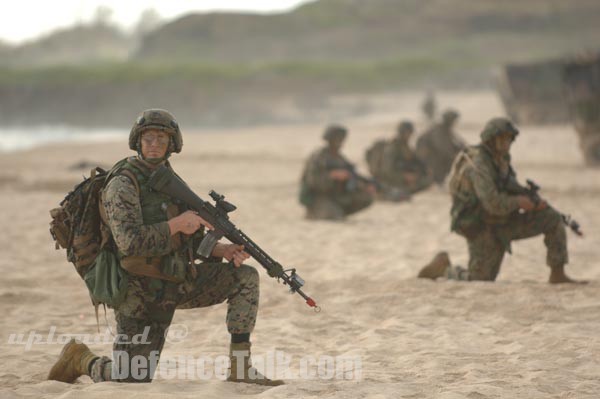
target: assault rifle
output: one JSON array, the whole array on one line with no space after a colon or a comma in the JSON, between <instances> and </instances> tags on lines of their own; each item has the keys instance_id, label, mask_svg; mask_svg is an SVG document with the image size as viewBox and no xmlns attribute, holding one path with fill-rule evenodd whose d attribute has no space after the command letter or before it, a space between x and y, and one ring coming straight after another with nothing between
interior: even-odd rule
<instances>
[{"instance_id":1,"label":"assault rifle","mask_svg":"<svg viewBox=\"0 0 600 399\"><path fill-rule=\"evenodd\" d=\"M229 219L229 213L237 209L235 205L225 201L225 197L212 190L208 193L216 205L203 200L198 196L173 172L165 166L160 166L151 176L149 182L151 189L165 194L184 203L192 210L196 211L198 215L215 227L205 235L196 253L204 258L209 258L216 244L223 236L233 243L244 246L244 251L250 255L266 269L269 276L283 281L283 284L288 286L292 294L297 293L304 298L309 307L313 307L316 312L321 311L315 301L304 293L301 289L305 282L297 273L295 269L284 270L281 264L273 259L244 233L235 226Z\"/></svg>"},{"instance_id":2,"label":"assault rifle","mask_svg":"<svg viewBox=\"0 0 600 399\"><path fill-rule=\"evenodd\" d=\"M526 179L527 187L523 187L522 194L527 195L536 206L540 203L542 199L539 195L540 186L536 184L532 179ZM559 212L562 218L564 224L572 230L575 234L579 236L583 236L583 232L581 231L579 223L570 216Z\"/></svg>"}]
</instances>

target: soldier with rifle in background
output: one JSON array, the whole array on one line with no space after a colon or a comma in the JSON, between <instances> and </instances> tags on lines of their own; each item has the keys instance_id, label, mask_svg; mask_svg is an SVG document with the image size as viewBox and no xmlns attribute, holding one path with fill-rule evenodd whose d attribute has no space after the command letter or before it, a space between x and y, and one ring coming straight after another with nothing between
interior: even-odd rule
<instances>
[{"instance_id":1,"label":"soldier with rifle in background","mask_svg":"<svg viewBox=\"0 0 600 399\"><path fill-rule=\"evenodd\" d=\"M353 165L340 152L342 146L347 135L347 129L340 125L329 125L325 131L322 138L328 143L325 147L311 154L306 164L301 178L300 203L307 208L306 218L312 219L343 220L347 216L366 208L372 204L377 191L376 182L357 173Z\"/></svg>"},{"instance_id":2,"label":"soldier with rifle in background","mask_svg":"<svg viewBox=\"0 0 600 399\"><path fill-rule=\"evenodd\" d=\"M477 280L494 281L498 274L505 251L511 253L511 242L543 234L547 252L546 262L550 269L549 283L575 283L566 274L564 268L568 261L567 243L565 225L569 226L576 234L581 235L578 224L554 209L544 200L537 195L537 187L531 182L528 188L520 185L511 164L510 149L519 132L507 118L493 118L486 125L481 134L481 144L467 148L459 153L453 164L449 186L452 197L451 220L451 230L464 237L467 241L469 252L469 261L467 270L459 266L452 266L446 252L439 252L434 259L420 271L419 277L434 279L440 277L459 280Z\"/></svg>"},{"instance_id":3,"label":"soldier with rifle in background","mask_svg":"<svg viewBox=\"0 0 600 399\"><path fill-rule=\"evenodd\" d=\"M409 120L403 120L398 125L396 132L396 136L390 140L381 140L376 142L372 147L367 150L366 157L370 172L387 191L396 190L403 193L407 199L413 194L425 189L431 185L432 181L431 174L424 162L419 159L410 144L410 139L415 130L414 125Z\"/></svg>"}]
</instances>

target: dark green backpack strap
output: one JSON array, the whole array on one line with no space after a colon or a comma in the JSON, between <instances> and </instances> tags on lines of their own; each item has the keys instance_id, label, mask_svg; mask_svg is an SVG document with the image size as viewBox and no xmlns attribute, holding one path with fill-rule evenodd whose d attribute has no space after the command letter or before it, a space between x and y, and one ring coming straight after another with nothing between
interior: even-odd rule
<instances>
[{"instance_id":1,"label":"dark green backpack strap","mask_svg":"<svg viewBox=\"0 0 600 399\"><path fill-rule=\"evenodd\" d=\"M127 161L128 158L125 158L116 163L107 173L104 181L102 189L106 187L109 182L114 176L123 175L130 179L134 185L138 194L140 193L140 189L138 181L134 173L128 170L123 168L123 166ZM103 227L101 228L102 232L102 236L101 247L102 248L109 242L110 238L110 232L108 229L108 219L104 207L102 203L102 196L100 196L99 201L99 212Z\"/></svg>"},{"instance_id":2,"label":"dark green backpack strap","mask_svg":"<svg viewBox=\"0 0 600 399\"><path fill-rule=\"evenodd\" d=\"M108 172L105 179L104 186L105 188L108 183L114 176L123 175L129 178L135 186L136 190L139 195L140 188L137 177L136 178L135 174L123 166L128 162L128 158L124 158L115 164Z\"/></svg>"},{"instance_id":3,"label":"dark green backpack strap","mask_svg":"<svg viewBox=\"0 0 600 399\"><path fill-rule=\"evenodd\" d=\"M140 192L140 186L137 178L133 172L127 169L123 169L117 174L119 175L123 175L127 177L131 180L135 187L138 194L139 196Z\"/></svg>"}]
</instances>

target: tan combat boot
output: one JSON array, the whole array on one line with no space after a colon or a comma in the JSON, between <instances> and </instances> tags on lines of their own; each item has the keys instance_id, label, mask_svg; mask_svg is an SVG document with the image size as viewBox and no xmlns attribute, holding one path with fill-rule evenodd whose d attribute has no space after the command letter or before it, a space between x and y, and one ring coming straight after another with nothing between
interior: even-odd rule
<instances>
[{"instance_id":1,"label":"tan combat boot","mask_svg":"<svg viewBox=\"0 0 600 399\"><path fill-rule=\"evenodd\" d=\"M554 284L566 283L583 284L587 284L587 281L580 281L574 280L567 276L564 270L564 266L560 266L558 267L551 267L551 273L549 279L549 283Z\"/></svg>"},{"instance_id":2,"label":"tan combat boot","mask_svg":"<svg viewBox=\"0 0 600 399\"><path fill-rule=\"evenodd\" d=\"M89 367L92 362L99 357L91 352L87 346L82 343L77 343L76 339L71 339L64 347L62 350L59 358L50 371L47 380L54 380L69 383L73 383L82 375L89 375Z\"/></svg>"},{"instance_id":3,"label":"tan combat boot","mask_svg":"<svg viewBox=\"0 0 600 399\"><path fill-rule=\"evenodd\" d=\"M231 365L230 370L230 374L226 381L233 382L239 382L262 385L269 386L277 386L285 384L282 380L272 380L259 373L251 364L250 353L251 342L246 342L244 343L230 343L230 359Z\"/></svg>"},{"instance_id":4,"label":"tan combat boot","mask_svg":"<svg viewBox=\"0 0 600 399\"><path fill-rule=\"evenodd\" d=\"M447 270L451 265L449 257L447 252L443 251L436 254L432 261L423 267L418 274L418 278L427 278L435 280L437 278L445 276Z\"/></svg>"}]
</instances>

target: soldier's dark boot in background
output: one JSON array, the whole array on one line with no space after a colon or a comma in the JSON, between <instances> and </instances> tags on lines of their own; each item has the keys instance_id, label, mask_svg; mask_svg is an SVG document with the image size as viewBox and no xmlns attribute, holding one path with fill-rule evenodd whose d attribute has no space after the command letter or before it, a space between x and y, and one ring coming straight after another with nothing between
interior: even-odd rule
<instances>
[{"instance_id":1,"label":"soldier's dark boot in background","mask_svg":"<svg viewBox=\"0 0 600 399\"><path fill-rule=\"evenodd\" d=\"M549 279L549 283L554 284L567 283L582 284L586 284L588 281L582 281L574 280L567 276L564 270L564 264L563 266L551 267L551 271Z\"/></svg>"},{"instance_id":2,"label":"soldier's dark boot in background","mask_svg":"<svg viewBox=\"0 0 600 399\"><path fill-rule=\"evenodd\" d=\"M277 386L285 384L282 380L272 380L259 373L251 364L250 342L245 342L241 343L231 343L230 350L230 359L231 365L230 370L230 374L226 381L233 382L239 382L270 386Z\"/></svg>"},{"instance_id":3,"label":"soldier's dark boot in background","mask_svg":"<svg viewBox=\"0 0 600 399\"><path fill-rule=\"evenodd\" d=\"M432 261L423 267L418 274L418 278L423 278L436 279L440 277L445 277L447 269L451 266L451 263L447 252L443 251L436 254Z\"/></svg>"},{"instance_id":4,"label":"soldier's dark boot in background","mask_svg":"<svg viewBox=\"0 0 600 399\"><path fill-rule=\"evenodd\" d=\"M89 375L90 364L99 357L91 352L87 346L72 339L72 340L67 343L62 350L59 358L50 371L47 380L54 380L69 383L75 382L80 375Z\"/></svg>"}]
</instances>

